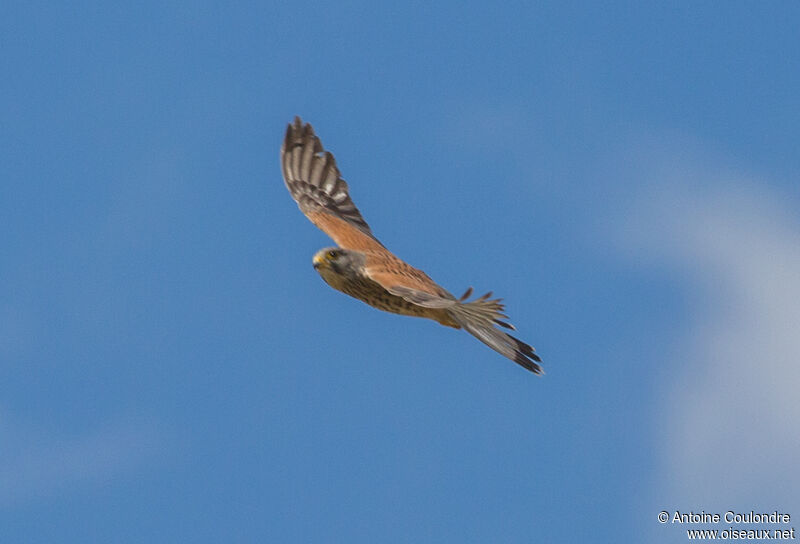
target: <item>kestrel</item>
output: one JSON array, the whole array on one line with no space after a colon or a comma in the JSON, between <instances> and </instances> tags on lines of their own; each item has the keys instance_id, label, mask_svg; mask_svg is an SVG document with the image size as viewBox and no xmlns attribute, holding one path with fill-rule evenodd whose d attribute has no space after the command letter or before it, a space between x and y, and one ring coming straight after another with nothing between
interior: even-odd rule
<instances>
[{"instance_id":1,"label":"kestrel","mask_svg":"<svg viewBox=\"0 0 800 544\"><path fill-rule=\"evenodd\" d=\"M321 249L313 256L313 266L325 281L332 287L381 310L403 315L428 318L446 326L465 330L496 351L536 374L542 374L541 360L531 346L498 329L495 325L514 330L513 326L502 319L507 319L501 299L490 299L491 292L471 301L466 301L472 292L472 287L459 299L433 281L426 273L411 266L391 253L375 236L350 197L347 184L341 177L333 155L324 149L310 124L303 124L299 117L295 117L294 122L288 125L281 151L282 174L287 188L303 213L318 227L333 239L339 246Z\"/></svg>"}]
</instances>

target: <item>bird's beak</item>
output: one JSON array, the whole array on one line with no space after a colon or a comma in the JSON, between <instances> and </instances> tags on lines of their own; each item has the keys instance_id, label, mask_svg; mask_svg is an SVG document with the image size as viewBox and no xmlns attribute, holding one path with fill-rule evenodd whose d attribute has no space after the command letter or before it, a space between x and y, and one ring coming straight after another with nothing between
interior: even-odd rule
<instances>
[{"instance_id":1,"label":"bird's beak","mask_svg":"<svg viewBox=\"0 0 800 544\"><path fill-rule=\"evenodd\" d=\"M323 263L324 262L324 258L323 257L319 255L315 255L312 260L312 262L314 269L318 269Z\"/></svg>"}]
</instances>

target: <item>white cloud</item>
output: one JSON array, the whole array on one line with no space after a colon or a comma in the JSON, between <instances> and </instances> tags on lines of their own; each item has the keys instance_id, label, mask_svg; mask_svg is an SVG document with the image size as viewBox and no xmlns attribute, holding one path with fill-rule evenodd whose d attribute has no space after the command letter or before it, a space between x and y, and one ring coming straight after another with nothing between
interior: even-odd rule
<instances>
[{"instance_id":1,"label":"white cloud","mask_svg":"<svg viewBox=\"0 0 800 544\"><path fill-rule=\"evenodd\" d=\"M0 508L36 499L75 491L75 486L99 487L107 484L121 475L134 470L161 448L159 438L151 428L135 424L125 424L79 436L67 436L19 425L8 418L7 414L0 414Z\"/></svg>"},{"instance_id":2,"label":"white cloud","mask_svg":"<svg viewBox=\"0 0 800 544\"><path fill-rule=\"evenodd\" d=\"M659 456L652 508L716 511L729 508L778 509L800 516L797 491L800 487L800 334L800 222L774 185L674 157L667 163L656 161L651 171L658 172L636 204L637 211L624 226L623 244L631 256L658 266L659 271L676 272L691 284L685 338L668 348L670 369L661 398L655 398L654 449ZM653 519L646 525L657 527L655 510L644 514ZM673 540L676 534L655 529L660 536Z\"/></svg>"}]
</instances>

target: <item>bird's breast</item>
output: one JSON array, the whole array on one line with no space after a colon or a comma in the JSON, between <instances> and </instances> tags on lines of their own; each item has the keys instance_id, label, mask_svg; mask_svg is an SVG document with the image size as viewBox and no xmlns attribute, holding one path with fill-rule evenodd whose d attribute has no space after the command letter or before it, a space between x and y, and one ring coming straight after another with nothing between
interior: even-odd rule
<instances>
[{"instance_id":1,"label":"bird's breast","mask_svg":"<svg viewBox=\"0 0 800 544\"><path fill-rule=\"evenodd\" d=\"M404 315L433 318L439 321L437 311L414 304L398 296L391 294L379 284L367 278L353 278L341 275L329 270L320 269L319 273L330 286L352 297L362 301L378 309L388 312Z\"/></svg>"}]
</instances>

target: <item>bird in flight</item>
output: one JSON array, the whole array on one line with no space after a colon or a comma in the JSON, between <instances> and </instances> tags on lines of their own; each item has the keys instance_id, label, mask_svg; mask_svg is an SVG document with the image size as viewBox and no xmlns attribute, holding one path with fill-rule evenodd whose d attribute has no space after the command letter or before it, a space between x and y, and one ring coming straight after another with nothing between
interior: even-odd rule
<instances>
[{"instance_id":1,"label":"bird in flight","mask_svg":"<svg viewBox=\"0 0 800 544\"><path fill-rule=\"evenodd\" d=\"M491 299L491 292L470 301L471 287L458 299L436 283L424 272L411 266L391 253L375 236L351 199L347 184L341 177L333 155L324 149L312 126L296 118L288 126L281 150L281 167L286 186L302 212L319 228L332 238L338 246L321 249L313 257L313 266L329 286L379 309L397 314L428 318L446 326L465 330L499 353L537 375L542 375L541 360L532 347L498 328L515 329L507 320L501 299Z\"/></svg>"}]
</instances>

